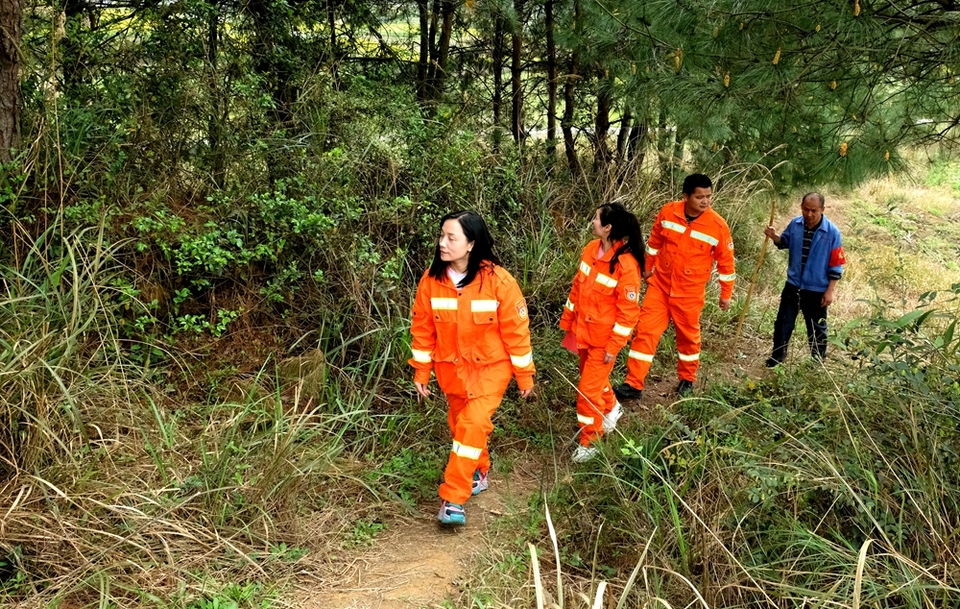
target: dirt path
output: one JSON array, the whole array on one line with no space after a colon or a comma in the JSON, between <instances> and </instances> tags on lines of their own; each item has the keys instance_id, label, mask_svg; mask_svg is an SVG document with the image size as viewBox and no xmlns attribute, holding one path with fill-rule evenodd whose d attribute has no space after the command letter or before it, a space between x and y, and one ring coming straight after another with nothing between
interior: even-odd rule
<instances>
[{"instance_id":1,"label":"dirt path","mask_svg":"<svg viewBox=\"0 0 960 609\"><path fill-rule=\"evenodd\" d=\"M334 578L325 577L325 584L319 587L313 578L305 578L300 582L299 591L288 605L308 609L403 609L440 608L443 600L456 595L461 576L473 555L487 550L486 535L497 519L524 511L530 494L539 490L542 473L539 464L518 462L509 474L498 473L495 468L490 475L490 488L466 503L467 525L460 527L443 527L437 523L435 510L439 505L425 504L420 506L420 515L413 517L401 517L387 521L387 530L377 538L375 546L348 559Z\"/></svg>"}]
</instances>

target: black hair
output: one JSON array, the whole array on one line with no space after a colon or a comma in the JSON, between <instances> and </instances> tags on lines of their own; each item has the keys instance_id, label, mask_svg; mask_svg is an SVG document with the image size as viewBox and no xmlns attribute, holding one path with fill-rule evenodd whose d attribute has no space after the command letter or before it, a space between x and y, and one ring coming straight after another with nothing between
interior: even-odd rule
<instances>
[{"instance_id":1,"label":"black hair","mask_svg":"<svg viewBox=\"0 0 960 609\"><path fill-rule=\"evenodd\" d=\"M466 239L474 244L469 254L466 276L457 286L461 288L470 284L484 265L502 265L499 259L493 251L493 239L484 221L476 212L463 210L449 213L439 220L441 231L445 222L449 220L458 220ZM446 277L449 262L441 260L439 242L435 249L434 258L429 270L429 276L439 281Z\"/></svg>"},{"instance_id":2,"label":"black hair","mask_svg":"<svg viewBox=\"0 0 960 609\"><path fill-rule=\"evenodd\" d=\"M614 202L599 206L599 217L602 226L611 226L609 238L612 242L625 241L615 252L610 263L610 272L613 273L620 255L625 251L629 251L639 264L642 273L645 269L644 244L638 219L621 204Z\"/></svg>"},{"instance_id":3,"label":"black hair","mask_svg":"<svg viewBox=\"0 0 960 609\"><path fill-rule=\"evenodd\" d=\"M801 204L808 198L813 197L818 199L821 208L825 207L825 198L821 193L813 191L815 192L810 192L804 195L801 200Z\"/></svg>"},{"instance_id":4,"label":"black hair","mask_svg":"<svg viewBox=\"0 0 960 609\"><path fill-rule=\"evenodd\" d=\"M689 174L684 180L682 190L683 194L692 195L697 188L712 188L713 184L709 177L703 174Z\"/></svg>"}]
</instances>

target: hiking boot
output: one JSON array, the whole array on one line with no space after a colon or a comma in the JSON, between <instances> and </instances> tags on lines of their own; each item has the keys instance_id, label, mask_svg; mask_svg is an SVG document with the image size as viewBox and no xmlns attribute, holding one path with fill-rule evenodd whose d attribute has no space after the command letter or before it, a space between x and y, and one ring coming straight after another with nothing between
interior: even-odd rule
<instances>
[{"instance_id":1,"label":"hiking boot","mask_svg":"<svg viewBox=\"0 0 960 609\"><path fill-rule=\"evenodd\" d=\"M693 391L693 382L685 379L681 379L675 392L681 397L686 397L690 395Z\"/></svg>"},{"instance_id":2,"label":"hiking boot","mask_svg":"<svg viewBox=\"0 0 960 609\"><path fill-rule=\"evenodd\" d=\"M618 398L623 400L632 399L638 400L642 398L642 389L637 389L627 383L623 383L613 388L615 394Z\"/></svg>"},{"instance_id":3,"label":"hiking boot","mask_svg":"<svg viewBox=\"0 0 960 609\"><path fill-rule=\"evenodd\" d=\"M603 429L606 434L615 430L618 421L623 414L623 409L620 403L617 401L612 410L603 416Z\"/></svg>"},{"instance_id":4,"label":"hiking boot","mask_svg":"<svg viewBox=\"0 0 960 609\"><path fill-rule=\"evenodd\" d=\"M768 368L774 368L779 365L783 363L783 362L773 357L769 357L765 362L765 366Z\"/></svg>"},{"instance_id":5,"label":"hiking boot","mask_svg":"<svg viewBox=\"0 0 960 609\"><path fill-rule=\"evenodd\" d=\"M578 445L572 456L572 460L576 463L584 463L594 458L598 452L598 448L589 446Z\"/></svg>"},{"instance_id":6,"label":"hiking boot","mask_svg":"<svg viewBox=\"0 0 960 609\"><path fill-rule=\"evenodd\" d=\"M477 495L489 488L488 476L488 472L482 472L479 470L475 470L472 483L472 495Z\"/></svg>"},{"instance_id":7,"label":"hiking boot","mask_svg":"<svg viewBox=\"0 0 960 609\"><path fill-rule=\"evenodd\" d=\"M465 514L463 505L457 504L442 500L438 515L438 519L441 524L454 525L465 525Z\"/></svg>"}]
</instances>

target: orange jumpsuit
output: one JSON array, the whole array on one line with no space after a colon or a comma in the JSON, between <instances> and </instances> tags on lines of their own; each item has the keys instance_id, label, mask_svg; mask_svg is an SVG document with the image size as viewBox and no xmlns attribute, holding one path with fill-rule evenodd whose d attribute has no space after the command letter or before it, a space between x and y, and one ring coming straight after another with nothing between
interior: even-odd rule
<instances>
[{"instance_id":1,"label":"orange jumpsuit","mask_svg":"<svg viewBox=\"0 0 960 609\"><path fill-rule=\"evenodd\" d=\"M700 361L700 314L704 304L705 288L716 262L722 298L727 299L732 296L735 278L734 248L728 225L719 214L709 208L688 224L684 212L684 200L666 204L657 215L646 248L646 270L652 271L641 309L637 333L631 345L626 383L637 389L643 389L660 337L671 319L675 327L678 356L678 379L694 382Z\"/></svg>"},{"instance_id":2,"label":"orange jumpsuit","mask_svg":"<svg viewBox=\"0 0 960 609\"><path fill-rule=\"evenodd\" d=\"M610 260L621 242L615 243L612 250L599 254L601 241L597 238L584 248L577 273L560 321L560 327L576 336L580 360L581 377L578 387L577 412L581 445L588 445L603 434L602 417L614 408L616 401L609 382L609 376L615 362L603 363L604 353L615 355L624 347L639 318L638 300L640 280L639 264L629 252L622 253L613 272L610 271Z\"/></svg>"},{"instance_id":3,"label":"orange jumpsuit","mask_svg":"<svg viewBox=\"0 0 960 609\"><path fill-rule=\"evenodd\" d=\"M477 470L485 472L491 467L486 440L493 429L492 416L499 405L512 377L516 377L519 389L525 390L533 387L534 368L531 348L527 307L523 296L514 278L502 267L490 265L482 268L472 282L463 288L457 288L448 276L439 282L425 273L418 286L412 312L412 358L408 361L415 369L414 382L428 384L432 370L449 403L448 422L454 440L439 495L447 501L462 505L471 495L473 474Z\"/></svg>"}]
</instances>

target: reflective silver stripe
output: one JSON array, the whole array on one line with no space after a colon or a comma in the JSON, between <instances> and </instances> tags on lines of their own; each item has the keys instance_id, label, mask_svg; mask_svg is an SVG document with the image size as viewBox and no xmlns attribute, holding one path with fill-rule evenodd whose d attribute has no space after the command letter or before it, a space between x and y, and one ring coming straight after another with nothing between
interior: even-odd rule
<instances>
[{"instance_id":1,"label":"reflective silver stripe","mask_svg":"<svg viewBox=\"0 0 960 609\"><path fill-rule=\"evenodd\" d=\"M479 459L482 452L482 448L477 448L464 445L457 441L454 441L451 449L453 453L460 457L475 460Z\"/></svg>"},{"instance_id":2,"label":"reflective silver stripe","mask_svg":"<svg viewBox=\"0 0 960 609\"><path fill-rule=\"evenodd\" d=\"M646 252L648 255L655 256L659 253L659 249L654 249L649 246L646 247Z\"/></svg>"},{"instance_id":3,"label":"reflective silver stripe","mask_svg":"<svg viewBox=\"0 0 960 609\"><path fill-rule=\"evenodd\" d=\"M618 281L608 276L601 273L597 273L596 281L607 287L612 287L610 288L617 287Z\"/></svg>"},{"instance_id":4,"label":"reflective silver stripe","mask_svg":"<svg viewBox=\"0 0 960 609\"><path fill-rule=\"evenodd\" d=\"M652 362L654 355L642 353L634 350L629 350L629 357L635 359L642 361L648 362Z\"/></svg>"},{"instance_id":5,"label":"reflective silver stripe","mask_svg":"<svg viewBox=\"0 0 960 609\"><path fill-rule=\"evenodd\" d=\"M517 356L511 355L510 358L513 365L518 368L524 368L532 364L533 361L532 356L532 352L528 352L527 354L521 356Z\"/></svg>"},{"instance_id":6,"label":"reflective silver stripe","mask_svg":"<svg viewBox=\"0 0 960 609\"><path fill-rule=\"evenodd\" d=\"M457 299L453 298L431 298L431 305L433 310L457 310Z\"/></svg>"},{"instance_id":7,"label":"reflective silver stripe","mask_svg":"<svg viewBox=\"0 0 960 609\"><path fill-rule=\"evenodd\" d=\"M582 415L578 413L577 418L579 423L585 425L594 425L594 417L590 417Z\"/></svg>"},{"instance_id":8,"label":"reflective silver stripe","mask_svg":"<svg viewBox=\"0 0 960 609\"><path fill-rule=\"evenodd\" d=\"M473 300L471 303L471 312L496 312L499 305L499 302L495 300Z\"/></svg>"},{"instance_id":9,"label":"reflective silver stripe","mask_svg":"<svg viewBox=\"0 0 960 609\"><path fill-rule=\"evenodd\" d=\"M412 349L412 356L415 361L421 363L430 363L432 360L430 352L414 349Z\"/></svg>"},{"instance_id":10,"label":"reflective silver stripe","mask_svg":"<svg viewBox=\"0 0 960 609\"><path fill-rule=\"evenodd\" d=\"M665 220L661 220L661 226L666 229L681 233L685 233L687 228L686 226L671 221Z\"/></svg>"},{"instance_id":11,"label":"reflective silver stripe","mask_svg":"<svg viewBox=\"0 0 960 609\"><path fill-rule=\"evenodd\" d=\"M591 267L585 262L581 260L579 267L580 271L581 272L588 276L589 276L591 271Z\"/></svg>"},{"instance_id":12,"label":"reflective silver stripe","mask_svg":"<svg viewBox=\"0 0 960 609\"><path fill-rule=\"evenodd\" d=\"M574 311L575 307L573 303L568 299L567 299L565 307L570 311Z\"/></svg>"},{"instance_id":13,"label":"reflective silver stripe","mask_svg":"<svg viewBox=\"0 0 960 609\"><path fill-rule=\"evenodd\" d=\"M632 329L629 327L623 326L617 323L614 324L613 331L614 333L621 336L629 336Z\"/></svg>"},{"instance_id":14,"label":"reflective silver stripe","mask_svg":"<svg viewBox=\"0 0 960 609\"><path fill-rule=\"evenodd\" d=\"M723 274L718 274L718 279L721 281L734 281L736 277L735 273L727 275Z\"/></svg>"},{"instance_id":15,"label":"reflective silver stripe","mask_svg":"<svg viewBox=\"0 0 960 609\"><path fill-rule=\"evenodd\" d=\"M715 247L719 244L719 240L707 234L695 230L690 232L690 236L695 239L705 242Z\"/></svg>"},{"instance_id":16,"label":"reflective silver stripe","mask_svg":"<svg viewBox=\"0 0 960 609\"><path fill-rule=\"evenodd\" d=\"M690 354L684 354L678 352L678 356L679 360L687 362L699 361L700 357L700 353Z\"/></svg>"}]
</instances>

